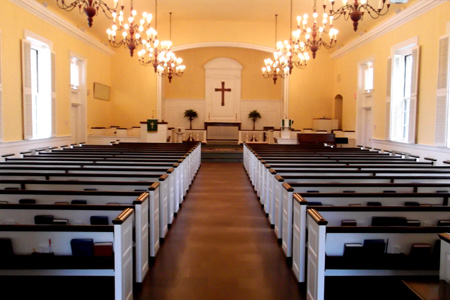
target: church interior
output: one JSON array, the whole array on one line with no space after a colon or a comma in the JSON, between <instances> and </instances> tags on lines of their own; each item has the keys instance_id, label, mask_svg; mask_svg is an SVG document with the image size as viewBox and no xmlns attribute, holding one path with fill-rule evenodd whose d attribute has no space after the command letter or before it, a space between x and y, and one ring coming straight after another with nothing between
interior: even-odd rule
<instances>
[{"instance_id":1,"label":"church interior","mask_svg":"<svg viewBox=\"0 0 450 300\"><path fill-rule=\"evenodd\" d=\"M310 263L312 247L302 243L305 234L312 241L314 224L319 230L334 209L321 208L320 195L302 198L302 194L320 194L321 182L307 187L308 177L326 177L325 166L312 170L301 164L315 154L329 159L328 171L353 177L340 188L366 198L354 185L359 184L358 173L367 167L371 176L392 176L388 158L413 164L394 168L408 179L366 184L386 194L399 193L392 199L404 197L409 204L418 202L413 219L435 213L441 225L412 232L414 224L406 224L402 235L431 233L444 244L448 244L448 197L441 194L450 192L450 178L445 178L450 162L450 1L434 0L245 0L3 0L0 12L0 219L3 227L17 225L7 213L8 197L33 198L35 194L18 193L35 179L43 190L74 190L77 181L86 185L77 197L100 197L99 180L108 196L136 198L145 190L149 222L146 253L137 257L137 199L118 216L119 208L110 208L116 227L88 233L100 234L133 225L131 247L136 253L123 260L123 274L115 270L105 282L97 269L98 282L72 281L96 289L95 299L343 299L367 299L337 291L349 283L331 271L320 271L321 259ZM373 299L421 299L415 283L401 281L407 270L392 281L381 273L372 272L373 283L361 280L356 266L352 284L374 291ZM39 280L22 270L23 282L11 275L0 259L0 286L28 284L34 288L17 296L13 290L9 299L28 298L33 289L40 295L50 285L43 275ZM441 249L441 270L432 274L448 282L433 286L442 299L450 299L450 253L443 262ZM80 296L62 273L48 273L63 291ZM295 233L295 214L308 205L318 206L300 217L307 231ZM80 165L98 175L83 174L82 179L67 175ZM394 252L402 247L395 245L398 232L387 228L392 245L382 245ZM424 205L411 194L423 190L428 197ZM347 165L330 166L334 155L340 155ZM52 240L65 239L55 231L44 246L50 249ZM380 283L393 290L390 296L376 289ZM9 229L0 234L0 256ZM126 168L135 185L130 184L120 168ZM122 250L114 239L114 259ZM344 181L330 177L327 187ZM335 227L328 234L329 239L338 234ZM296 271L297 258L306 260ZM54 176L55 186L43 182ZM350 208L355 215L366 208ZM246 243L229 240L229 234ZM343 231L348 234L358 232L359 228ZM66 180L71 180L71 186L58 182ZM384 203L378 198L367 203ZM387 210L400 214L401 208ZM49 174L38 179L38 172ZM61 203L54 210L65 210Z\"/></svg>"}]
</instances>

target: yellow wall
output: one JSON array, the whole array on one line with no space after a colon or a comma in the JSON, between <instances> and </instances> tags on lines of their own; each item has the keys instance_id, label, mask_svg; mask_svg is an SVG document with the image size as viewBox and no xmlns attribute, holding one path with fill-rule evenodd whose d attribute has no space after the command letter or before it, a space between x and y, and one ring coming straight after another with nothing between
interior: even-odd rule
<instances>
[{"instance_id":1,"label":"yellow wall","mask_svg":"<svg viewBox=\"0 0 450 300\"><path fill-rule=\"evenodd\" d=\"M181 51L177 51L176 55L183 58L186 68L185 74L181 77L175 77L169 85L168 79L164 79L164 99L204 99L205 95L205 64L215 58L224 57L234 59L243 66L242 73L241 100L277 100L281 99L281 84L280 80L275 86L271 79L264 79L261 73L261 69L264 64L264 59L270 57L270 53L255 50L240 48L211 47L209 48L199 48Z\"/></svg>"},{"instance_id":2,"label":"yellow wall","mask_svg":"<svg viewBox=\"0 0 450 300\"><path fill-rule=\"evenodd\" d=\"M293 69L289 84L289 118L294 120L294 129L312 128L312 118L319 118L323 117L332 118L332 101L334 97L330 84L332 72L332 65L329 56L329 51L325 49L320 49L317 53L317 57L309 60L305 69Z\"/></svg>"},{"instance_id":3,"label":"yellow wall","mask_svg":"<svg viewBox=\"0 0 450 300\"><path fill-rule=\"evenodd\" d=\"M70 71L70 51L87 59L88 64L87 71L87 88L92 91L93 81L111 85L111 56L84 43L20 8L8 1L3 1L3 7L0 11L0 29L2 33L2 61L3 95L3 111L4 141L15 141L23 139L22 126L21 59L21 40L24 36L24 30L28 30L53 42L53 50L56 55L56 94L57 102L56 106L57 126L57 136L70 136ZM104 124L112 122L108 105L95 103L91 92L88 98L88 125L94 123L91 119L98 118Z\"/></svg>"},{"instance_id":4,"label":"yellow wall","mask_svg":"<svg viewBox=\"0 0 450 300\"><path fill-rule=\"evenodd\" d=\"M121 48L116 51L112 68L112 98L111 102L112 120L113 124L107 125L115 125L129 128L133 126L140 126L139 122L144 121L154 116L156 118L157 109L156 108L156 76L151 66L143 66L139 64L136 53L133 58L125 49Z\"/></svg>"},{"instance_id":5,"label":"yellow wall","mask_svg":"<svg viewBox=\"0 0 450 300\"><path fill-rule=\"evenodd\" d=\"M420 16L409 22L360 47L353 51L334 59L333 94L342 94L344 99L344 129L356 129L356 101L353 94L357 91L357 66L359 62L370 57L374 57L374 95L373 114L374 126L373 137L379 139L385 139L385 115L387 60L391 53L391 47L416 36L420 46L419 87L417 130L417 143L424 144L434 144L435 104L437 80L438 46L439 37L446 33L446 26L450 19L450 3L447 2L425 14Z\"/></svg>"}]
</instances>

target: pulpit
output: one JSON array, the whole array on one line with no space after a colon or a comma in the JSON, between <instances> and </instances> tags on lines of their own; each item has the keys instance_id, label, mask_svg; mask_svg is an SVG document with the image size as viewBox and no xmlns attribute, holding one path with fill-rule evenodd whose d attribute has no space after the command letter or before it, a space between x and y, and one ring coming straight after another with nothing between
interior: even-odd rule
<instances>
[{"instance_id":1,"label":"pulpit","mask_svg":"<svg viewBox=\"0 0 450 300\"><path fill-rule=\"evenodd\" d=\"M151 128L149 129L149 123L148 121L146 122L140 122L141 128L141 141L143 142L158 143L165 143L167 142L168 124L167 122L156 121L156 123L150 124L151 125L155 126L156 124L156 129Z\"/></svg>"}]
</instances>

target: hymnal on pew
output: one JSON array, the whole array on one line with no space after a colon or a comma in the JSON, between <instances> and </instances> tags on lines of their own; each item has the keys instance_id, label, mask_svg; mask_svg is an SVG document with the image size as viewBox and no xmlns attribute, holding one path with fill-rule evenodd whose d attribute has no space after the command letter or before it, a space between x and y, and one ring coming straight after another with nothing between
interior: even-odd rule
<instances>
[{"instance_id":1,"label":"hymnal on pew","mask_svg":"<svg viewBox=\"0 0 450 300\"><path fill-rule=\"evenodd\" d=\"M94 256L112 256L113 254L113 243L111 242L97 242L95 243L94 244Z\"/></svg>"},{"instance_id":2,"label":"hymnal on pew","mask_svg":"<svg viewBox=\"0 0 450 300\"><path fill-rule=\"evenodd\" d=\"M0 258L14 255L12 246L12 242L10 238L0 238Z\"/></svg>"},{"instance_id":3,"label":"hymnal on pew","mask_svg":"<svg viewBox=\"0 0 450 300\"><path fill-rule=\"evenodd\" d=\"M363 246L365 255L374 256L380 256L384 254L385 252L386 244L384 240L382 239L366 239L368 240L364 240L364 244Z\"/></svg>"},{"instance_id":4,"label":"hymnal on pew","mask_svg":"<svg viewBox=\"0 0 450 300\"><path fill-rule=\"evenodd\" d=\"M20 199L19 202L19 204L36 204L36 200L34 199Z\"/></svg>"},{"instance_id":5,"label":"hymnal on pew","mask_svg":"<svg viewBox=\"0 0 450 300\"><path fill-rule=\"evenodd\" d=\"M420 220L407 220L407 221L406 225L409 226L421 226L421 224Z\"/></svg>"},{"instance_id":6,"label":"hymnal on pew","mask_svg":"<svg viewBox=\"0 0 450 300\"><path fill-rule=\"evenodd\" d=\"M34 217L34 221L36 225L46 225L53 224L54 216L52 215L37 215Z\"/></svg>"},{"instance_id":7,"label":"hymnal on pew","mask_svg":"<svg viewBox=\"0 0 450 300\"><path fill-rule=\"evenodd\" d=\"M411 257L419 259L429 258L431 256L431 252L432 248L430 244L424 244L419 243L411 245L410 256Z\"/></svg>"},{"instance_id":8,"label":"hymnal on pew","mask_svg":"<svg viewBox=\"0 0 450 300\"><path fill-rule=\"evenodd\" d=\"M371 225L374 226L406 226L407 222L406 218L404 217L396 217L378 216L373 216Z\"/></svg>"},{"instance_id":9,"label":"hymnal on pew","mask_svg":"<svg viewBox=\"0 0 450 300\"><path fill-rule=\"evenodd\" d=\"M85 200L73 200L72 199L71 204L83 204L81 205L87 204L87 201Z\"/></svg>"},{"instance_id":10,"label":"hymnal on pew","mask_svg":"<svg viewBox=\"0 0 450 300\"><path fill-rule=\"evenodd\" d=\"M57 225L68 225L69 223L68 219L53 219L53 220L52 224Z\"/></svg>"},{"instance_id":11,"label":"hymnal on pew","mask_svg":"<svg viewBox=\"0 0 450 300\"><path fill-rule=\"evenodd\" d=\"M109 223L108 216L92 216L91 215L90 220L91 225L108 225Z\"/></svg>"},{"instance_id":12,"label":"hymnal on pew","mask_svg":"<svg viewBox=\"0 0 450 300\"><path fill-rule=\"evenodd\" d=\"M93 245L94 247L93 239L72 239L71 242L72 255L75 256L93 256L94 254Z\"/></svg>"},{"instance_id":13,"label":"hymnal on pew","mask_svg":"<svg viewBox=\"0 0 450 300\"><path fill-rule=\"evenodd\" d=\"M439 220L437 226L450 226L450 220Z\"/></svg>"},{"instance_id":14,"label":"hymnal on pew","mask_svg":"<svg viewBox=\"0 0 450 300\"><path fill-rule=\"evenodd\" d=\"M344 244L344 257L349 258L361 257L363 253L363 245L360 243L348 243Z\"/></svg>"},{"instance_id":15,"label":"hymnal on pew","mask_svg":"<svg viewBox=\"0 0 450 300\"><path fill-rule=\"evenodd\" d=\"M357 224L356 220L342 220L341 222L341 226L357 226Z\"/></svg>"}]
</instances>

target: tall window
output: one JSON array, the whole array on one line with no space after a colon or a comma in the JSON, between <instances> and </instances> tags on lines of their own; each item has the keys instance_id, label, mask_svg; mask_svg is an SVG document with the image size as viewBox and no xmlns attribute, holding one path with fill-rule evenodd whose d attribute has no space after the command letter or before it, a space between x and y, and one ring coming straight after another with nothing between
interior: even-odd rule
<instances>
[{"instance_id":1,"label":"tall window","mask_svg":"<svg viewBox=\"0 0 450 300\"><path fill-rule=\"evenodd\" d=\"M450 37L450 21L447 25L447 34L439 38L438 59L438 78L436 94L436 111L435 134L435 145L442 146L450 147L450 111L449 107L450 97L450 60L449 62L450 54L450 49L449 45Z\"/></svg>"},{"instance_id":2,"label":"tall window","mask_svg":"<svg viewBox=\"0 0 450 300\"><path fill-rule=\"evenodd\" d=\"M70 78L71 86L72 90L78 90L80 85L80 66L77 58L76 57L72 57L71 59L70 72Z\"/></svg>"},{"instance_id":3,"label":"tall window","mask_svg":"<svg viewBox=\"0 0 450 300\"><path fill-rule=\"evenodd\" d=\"M373 73L373 67L372 62L367 62L364 66L364 75L363 73L364 79L364 92L367 93L371 93L373 89L373 78L374 80Z\"/></svg>"},{"instance_id":4,"label":"tall window","mask_svg":"<svg viewBox=\"0 0 450 300\"><path fill-rule=\"evenodd\" d=\"M23 42L22 52L23 66L23 81L24 133L24 139L38 139L51 137L53 133L54 119L54 78L53 74L54 66L53 64L54 58L51 52L51 44L33 36L28 36Z\"/></svg>"},{"instance_id":5,"label":"tall window","mask_svg":"<svg viewBox=\"0 0 450 300\"><path fill-rule=\"evenodd\" d=\"M394 50L393 56L391 60L390 87L390 105L389 109L390 111L389 138L393 141L415 143L416 118L417 88L418 51L418 47L414 43L406 46L400 47Z\"/></svg>"}]
</instances>

